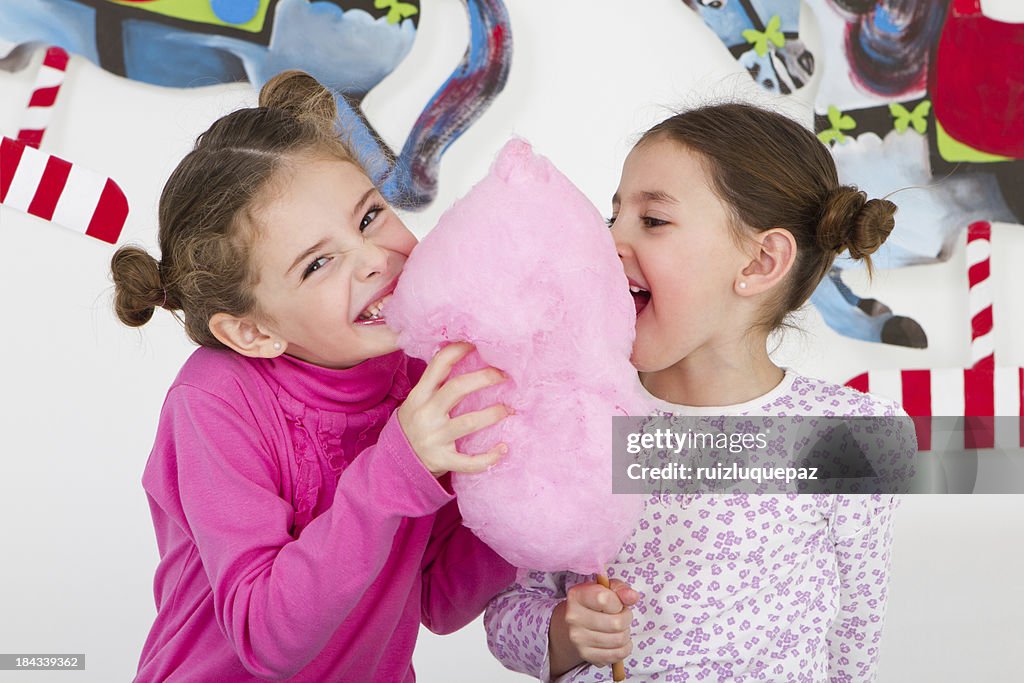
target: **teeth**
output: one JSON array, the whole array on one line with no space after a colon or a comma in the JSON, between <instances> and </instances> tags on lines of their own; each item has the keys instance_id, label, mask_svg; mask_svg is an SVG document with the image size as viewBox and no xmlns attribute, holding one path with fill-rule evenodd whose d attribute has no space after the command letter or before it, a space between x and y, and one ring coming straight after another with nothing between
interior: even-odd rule
<instances>
[{"instance_id":1,"label":"teeth","mask_svg":"<svg viewBox=\"0 0 1024 683\"><path fill-rule=\"evenodd\" d=\"M361 320L372 320L380 318L385 301L390 295L388 295L368 306L357 318Z\"/></svg>"},{"instance_id":2,"label":"teeth","mask_svg":"<svg viewBox=\"0 0 1024 683\"><path fill-rule=\"evenodd\" d=\"M648 291L636 286L630 285L629 288L631 292L636 293L646 292Z\"/></svg>"}]
</instances>

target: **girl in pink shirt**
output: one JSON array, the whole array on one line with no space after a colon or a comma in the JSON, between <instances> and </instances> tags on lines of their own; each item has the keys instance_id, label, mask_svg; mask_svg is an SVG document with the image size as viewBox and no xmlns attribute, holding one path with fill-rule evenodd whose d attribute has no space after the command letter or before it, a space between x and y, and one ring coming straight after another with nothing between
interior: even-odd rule
<instances>
[{"instance_id":1,"label":"girl in pink shirt","mask_svg":"<svg viewBox=\"0 0 1024 683\"><path fill-rule=\"evenodd\" d=\"M446 473L483 471L501 456L503 444L472 457L455 451L455 439L500 421L508 412L501 404L452 419L447 413L467 394L505 379L493 367L446 381L451 367L470 350L464 343L444 347L426 367L397 350L395 335L385 325L386 304L415 241L335 134L333 97L307 74L290 71L271 80L260 93L260 107L236 111L215 122L172 174L159 201L161 261L134 247L120 248L112 260L118 317L129 326L144 325L158 306L175 312L199 348L184 365L166 396L153 449L143 475L161 556L154 583L157 615L141 656L136 681L414 681L411 657L420 622L439 634L454 631L476 618L491 597L514 580L514 570L463 526Z\"/></svg>"}]
</instances>

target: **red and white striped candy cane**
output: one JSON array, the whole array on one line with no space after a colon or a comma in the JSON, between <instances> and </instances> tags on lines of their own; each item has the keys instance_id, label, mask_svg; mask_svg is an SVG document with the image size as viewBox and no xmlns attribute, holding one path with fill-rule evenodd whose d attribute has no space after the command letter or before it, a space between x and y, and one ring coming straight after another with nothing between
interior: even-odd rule
<instances>
[{"instance_id":1,"label":"red and white striped candy cane","mask_svg":"<svg viewBox=\"0 0 1024 683\"><path fill-rule=\"evenodd\" d=\"M986 222L975 222L968 227L966 252L969 288L969 311L971 323L971 357L972 367L987 365L994 367L993 294L991 283L991 225Z\"/></svg>"},{"instance_id":2,"label":"red and white striped candy cane","mask_svg":"<svg viewBox=\"0 0 1024 683\"><path fill-rule=\"evenodd\" d=\"M23 211L32 215L112 244L116 242L127 218L128 204L123 191L113 180L81 166L38 150L22 142L4 136L0 142L0 204Z\"/></svg>"},{"instance_id":3,"label":"red and white striped candy cane","mask_svg":"<svg viewBox=\"0 0 1024 683\"><path fill-rule=\"evenodd\" d=\"M42 65L37 75L32 95L25 115L24 124L17 136L17 140L38 149L52 116L53 107L63 81L69 59L67 52L59 47L50 47L47 51Z\"/></svg>"},{"instance_id":4,"label":"red and white striped candy cane","mask_svg":"<svg viewBox=\"0 0 1024 683\"><path fill-rule=\"evenodd\" d=\"M1024 368L996 367L994 341L993 290L991 284L991 225L985 221L970 224L967 233L967 265L971 338L971 367L953 368L873 371L859 375L846 383L850 386L900 401L907 413L915 419L920 451L931 450L931 416L965 417L965 448L1024 448ZM995 420L993 416L1018 416L1019 420Z\"/></svg>"},{"instance_id":5,"label":"red and white striped candy cane","mask_svg":"<svg viewBox=\"0 0 1024 683\"><path fill-rule=\"evenodd\" d=\"M965 448L991 448L995 446L995 380L994 326L993 313L993 292L991 284L991 225L986 222L975 222L968 227L966 252L969 288L969 312L971 328L971 367L964 371L965 425Z\"/></svg>"}]
</instances>

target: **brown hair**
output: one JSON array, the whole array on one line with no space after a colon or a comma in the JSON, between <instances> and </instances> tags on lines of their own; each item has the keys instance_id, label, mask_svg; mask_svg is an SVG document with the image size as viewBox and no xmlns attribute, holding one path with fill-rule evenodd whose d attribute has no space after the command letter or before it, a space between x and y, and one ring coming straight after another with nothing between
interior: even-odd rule
<instances>
[{"instance_id":1,"label":"brown hair","mask_svg":"<svg viewBox=\"0 0 1024 683\"><path fill-rule=\"evenodd\" d=\"M251 214L257 199L278 170L296 156L313 152L356 164L354 157L335 131L336 106L333 95L309 74L294 70L281 73L266 83L260 91L258 107L238 110L219 119L197 139L193 150L180 162L167 181L158 203L160 262L140 247L126 246L117 250L110 262L115 289L114 304L117 317L125 324L137 328L150 320L157 306L178 312L189 337L200 346L225 348L210 331L209 321L218 311L239 317L258 312L251 290L258 280L250 258L256 228Z\"/></svg>"},{"instance_id":2,"label":"brown hair","mask_svg":"<svg viewBox=\"0 0 1024 683\"><path fill-rule=\"evenodd\" d=\"M789 286L780 295L769 316L761 322L770 332L783 325L786 315L804 305L841 252L848 251L852 258L865 260L870 275L870 255L880 247L894 227L895 204L885 199L868 199L865 192L839 182L835 163L827 147L809 130L784 115L748 104L730 103L705 106L675 115L649 129L637 144L668 138L701 155L714 192L731 209L734 235L742 239L747 228L759 232L779 227L790 231L797 245L796 259L788 279Z\"/></svg>"}]
</instances>

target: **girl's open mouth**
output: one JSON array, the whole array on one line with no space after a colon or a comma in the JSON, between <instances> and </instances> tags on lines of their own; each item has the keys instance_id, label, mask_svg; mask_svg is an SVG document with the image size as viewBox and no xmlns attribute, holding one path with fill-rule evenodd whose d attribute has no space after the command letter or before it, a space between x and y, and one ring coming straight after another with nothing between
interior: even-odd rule
<instances>
[{"instance_id":1,"label":"girl's open mouth","mask_svg":"<svg viewBox=\"0 0 1024 683\"><path fill-rule=\"evenodd\" d=\"M397 278L391 283L375 296L371 303L362 310L353 322L354 324L364 326L382 324L386 322L383 310L390 299L397 283Z\"/></svg>"},{"instance_id":2,"label":"girl's open mouth","mask_svg":"<svg viewBox=\"0 0 1024 683\"><path fill-rule=\"evenodd\" d=\"M355 324L364 325L368 325L384 323L385 319L383 313L383 309L386 303L391 298L390 294L377 300L361 312L354 322Z\"/></svg>"},{"instance_id":3,"label":"girl's open mouth","mask_svg":"<svg viewBox=\"0 0 1024 683\"><path fill-rule=\"evenodd\" d=\"M639 316L642 310L647 306L651 299L651 295L649 291L631 282L629 288L634 301L636 315Z\"/></svg>"}]
</instances>

